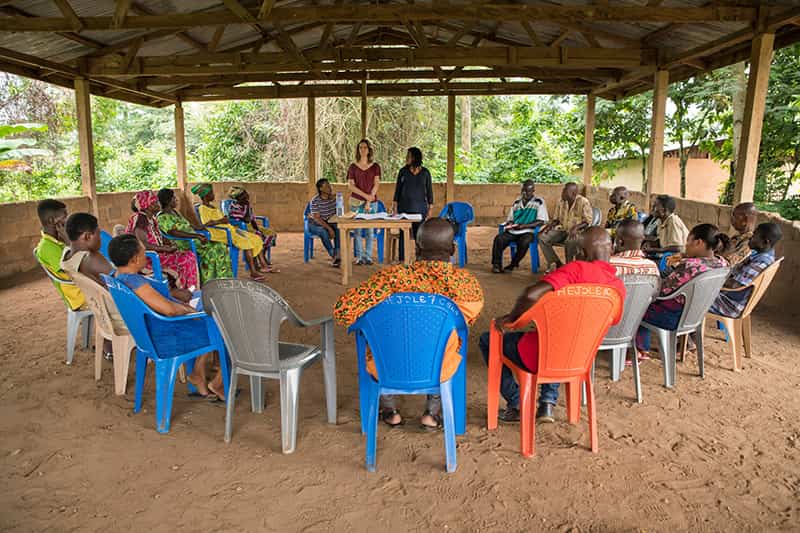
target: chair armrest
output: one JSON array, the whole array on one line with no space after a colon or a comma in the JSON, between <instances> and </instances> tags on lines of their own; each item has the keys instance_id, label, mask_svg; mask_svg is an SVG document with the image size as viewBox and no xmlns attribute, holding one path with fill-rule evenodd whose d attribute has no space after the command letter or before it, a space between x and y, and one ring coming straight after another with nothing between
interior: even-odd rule
<instances>
[{"instance_id":1,"label":"chair armrest","mask_svg":"<svg viewBox=\"0 0 800 533\"><path fill-rule=\"evenodd\" d=\"M233 243L230 230L229 228L213 225L206 225L207 228L212 228L224 231L226 233L228 244L228 246L233 246Z\"/></svg>"},{"instance_id":2,"label":"chair armrest","mask_svg":"<svg viewBox=\"0 0 800 533\"><path fill-rule=\"evenodd\" d=\"M269 218L265 216L254 216L255 221L260 221L262 225L262 227L267 228L271 227L270 226Z\"/></svg>"},{"instance_id":3,"label":"chair armrest","mask_svg":"<svg viewBox=\"0 0 800 533\"><path fill-rule=\"evenodd\" d=\"M154 311L150 310L153 316L157 318L162 321L169 322L177 322L189 320L211 318L205 312L199 311L193 313L171 317L159 314Z\"/></svg>"},{"instance_id":4,"label":"chair armrest","mask_svg":"<svg viewBox=\"0 0 800 533\"><path fill-rule=\"evenodd\" d=\"M723 287L719 290L722 292L740 292L747 289L751 288L755 285L752 283L737 288L733 288Z\"/></svg>"},{"instance_id":5,"label":"chair armrest","mask_svg":"<svg viewBox=\"0 0 800 533\"><path fill-rule=\"evenodd\" d=\"M153 278L158 281L163 281L164 279L160 259L157 252L153 251L146 251L146 255L151 261L153 272Z\"/></svg>"},{"instance_id":6,"label":"chair armrest","mask_svg":"<svg viewBox=\"0 0 800 533\"><path fill-rule=\"evenodd\" d=\"M321 317L313 320L307 321L304 320L299 317L296 317L299 323L303 327L312 327L322 325L329 322L333 322L333 316L324 316L326 317Z\"/></svg>"},{"instance_id":7,"label":"chair armrest","mask_svg":"<svg viewBox=\"0 0 800 533\"><path fill-rule=\"evenodd\" d=\"M498 233L503 234L505 230L505 225L504 223L498 225Z\"/></svg>"}]
</instances>

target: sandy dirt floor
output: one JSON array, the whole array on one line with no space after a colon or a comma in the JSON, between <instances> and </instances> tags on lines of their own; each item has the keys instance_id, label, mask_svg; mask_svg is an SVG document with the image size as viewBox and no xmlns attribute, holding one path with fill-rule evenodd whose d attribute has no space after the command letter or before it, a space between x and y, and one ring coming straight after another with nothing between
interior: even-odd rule
<instances>
[{"instance_id":1,"label":"sandy dirt floor","mask_svg":"<svg viewBox=\"0 0 800 533\"><path fill-rule=\"evenodd\" d=\"M370 474L364 468L364 440L359 431L356 361L353 340L337 325L339 425L326 424L321 367L317 364L302 376L297 451L292 455L281 455L277 382L267 382L267 406L263 415L249 412L249 381L241 379L231 444L223 443L224 407L187 397L183 386L177 386L170 434L155 432L153 380L148 376L143 413L133 414L133 364L126 396L114 396L111 365L106 363L101 381L94 382L92 353L78 349L73 366L64 365L65 311L49 281L35 274L17 276L0 291L0 401L0 471L5 487L0 493L0 528L4 531L401 531L409 530L496 531L741 531L796 530L800 529L800 328L786 310L761 309L753 318L755 355L740 374L731 372L731 359L718 331L709 333L705 380L699 379L694 358L679 364L676 390L663 389L660 362L643 363L644 404L635 404L631 370L616 384L608 379L607 355L598 359L597 383L600 454L589 453L585 415L576 427L566 423L563 402L556 410L558 422L537 429L536 456L526 460L519 454L519 425L502 425L494 433L486 431L486 371L476 341L492 317L507 311L521 288L532 280L529 270L499 277L488 272L492 228L471 229L470 260L487 294L487 305L469 340L468 433L459 439L457 473L445 474L443 434L420 431L416 418L422 409L422 398L408 398L401 404L406 426L391 430L379 423L377 472ZM310 264L302 264L302 235L283 235L272 259L283 271L267 280L306 318L327 314L342 289L338 270L330 269L320 253ZM318 332L286 329L286 339L315 343ZM354 267L357 282L377 268Z\"/></svg>"}]
</instances>

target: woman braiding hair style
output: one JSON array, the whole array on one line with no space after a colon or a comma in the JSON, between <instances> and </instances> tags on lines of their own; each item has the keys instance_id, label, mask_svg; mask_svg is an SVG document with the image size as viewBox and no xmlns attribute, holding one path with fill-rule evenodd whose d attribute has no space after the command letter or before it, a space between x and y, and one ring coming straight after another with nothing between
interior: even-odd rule
<instances>
[{"instance_id":1,"label":"woman braiding hair style","mask_svg":"<svg viewBox=\"0 0 800 533\"><path fill-rule=\"evenodd\" d=\"M706 223L695 226L690 233L690 238L692 237L705 243L706 247L715 254L718 254L727 248L729 241L729 236L719 230L717 226L709 223Z\"/></svg>"}]
</instances>

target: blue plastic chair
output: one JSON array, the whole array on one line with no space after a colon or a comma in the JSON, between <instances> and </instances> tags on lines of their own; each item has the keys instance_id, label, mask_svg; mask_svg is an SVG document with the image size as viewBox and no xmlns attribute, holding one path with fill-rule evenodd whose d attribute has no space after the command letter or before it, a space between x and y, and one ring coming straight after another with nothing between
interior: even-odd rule
<instances>
[{"instance_id":1,"label":"blue plastic chair","mask_svg":"<svg viewBox=\"0 0 800 533\"><path fill-rule=\"evenodd\" d=\"M303 247L304 261L306 264L314 255L314 246L313 239L319 239L320 237L314 234L309 231L309 222L308 218L310 213L310 201L306 206L303 215L304 239Z\"/></svg>"},{"instance_id":2,"label":"blue plastic chair","mask_svg":"<svg viewBox=\"0 0 800 533\"><path fill-rule=\"evenodd\" d=\"M466 202L452 202L445 205L438 217L446 218L450 207L454 217L459 226L459 230L454 239L457 246L459 265L462 269L468 262L467 237L467 225L474 220L474 211L472 205Z\"/></svg>"},{"instance_id":3,"label":"blue plastic chair","mask_svg":"<svg viewBox=\"0 0 800 533\"><path fill-rule=\"evenodd\" d=\"M227 239L227 245L229 254L231 261L232 277L234 278L238 277L239 256L240 250L233 243L230 229L217 226L209 225L205 225L206 227L213 228L225 231ZM194 210L198 221L202 223L202 220L200 216L199 209L200 204L194 204ZM245 270L249 269L249 266L245 263Z\"/></svg>"},{"instance_id":4,"label":"blue plastic chair","mask_svg":"<svg viewBox=\"0 0 800 533\"><path fill-rule=\"evenodd\" d=\"M165 280L164 278L159 256L157 252L151 251L146 251L146 256L151 260L151 264L153 271L153 279L160 282ZM108 254L108 246L113 237L107 232L101 229L101 245L100 252L113 266Z\"/></svg>"},{"instance_id":5,"label":"blue plastic chair","mask_svg":"<svg viewBox=\"0 0 800 533\"><path fill-rule=\"evenodd\" d=\"M175 381L180 365L184 363L187 374L192 372L195 358L215 350L219 355L221 369L226 395L229 378L227 355L222 337L213 319L203 311L182 316L168 317L159 314L151 309L125 285L115 278L106 275L102 276L120 313L136 343L136 380L134 413L141 411L147 360L152 360L155 366L156 392L156 428L159 433L169 433ZM192 384L187 384L190 392L196 392Z\"/></svg>"},{"instance_id":6,"label":"blue plastic chair","mask_svg":"<svg viewBox=\"0 0 800 533\"><path fill-rule=\"evenodd\" d=\"M225 216L229 216L229 208L233 200L229 199L225 199L220 202L220 208ZM260 222L263 228L270 228L269 218L265 216L254 216L253 218L258 222ZM243 230L247 231L247 225L244 221L229 220L230 224ZM266 256L269 261L271 261L271 247L266 249ZM277 244L277 236L273 242L273 246ZM245 268L249 270L249 266L245 262Z\"/></svg>"},{"instance_id":7,"label":"blue plastic chair","mask_svg":"<svg viewBox=\"0 0 800 533\"><path fill-rule=\"evenodd\" d=\"M535 227L533 232L534 237L529 246L529 253L531 261L531 269L532 273L538 273L540 267L538 247L540 227ZM512 242L508 246L512 260L516 252L517 247L516 243ZM499 233L503 233L505 229L505 224L499 224Z\"/></svg>"},{"instance_id":8,"label":"blue plastic chair","mask_svg":"<svg viewBox=\"0 0 800 533\"><path fill-rule=\"evenodd\" d=\"M453 301L441 295L421 293L396 293L362 315L347 331L355 333L358 357L360 408L362 433L366 434L366 466L369 471L375 471L379 397L384 394L441 394L441 399L448 473L457 470L455 434L464 434L466 427L466 366L468 331L462 313ZM442 363L447 342L453 330L459 334L461 362L456 373L446 382L440 381ZM373 354L378 376L377 380L366 371L366 350L368 346Z\"/></svg>"}]
</instances>

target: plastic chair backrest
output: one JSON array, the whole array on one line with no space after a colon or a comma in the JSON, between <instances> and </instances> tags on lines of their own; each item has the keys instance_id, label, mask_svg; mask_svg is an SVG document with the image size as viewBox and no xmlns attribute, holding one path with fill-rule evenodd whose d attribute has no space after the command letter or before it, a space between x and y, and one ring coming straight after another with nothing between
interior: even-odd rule
<instances>
[{"instance_id":1,"label":"plastic chair backrest","mask_svg":"<svg viewBox=\"0 0 800 533\"><path fill-rule=\"evenodd\" d=\"M100 252L105 258L109 259L108 252L108 248L109 244L112 239L112 235L102 229L100 233L101 243Z\"/></svg>"},{"instance_id":2,"label":"plastic chair backrest","mask_svg":"<svg viewBox=\"0 0 800 533\"><path fill-rule=\"evenodd\" d=\"M279 337L281 324L287 319L296 325L301 325L296 314L278 292L258 282L234 279L219 279L208 282L203 288L204 310L212 316L221 332L232 361L235 366L256 372L276 372L280 369L279 348Z\"/></svg>"},{"instance_id":3,"label":"plastic chair backrest","mask_svg":"<svg viewBox=\"0 0 800 533\"><path fill-rule=\"evenodd\" d=\"M447 216L448 212L448 207L452 207L452 211L456 223L461 224L469 223L474 220L474 211L472 205L466 202L451 202L446 204L440 213L439 216L443 218Z\"/></svg>"},{"instance_id":4,"label":"plastic chair backrest","mask_svg":"<svg viewBox=\"0 0 800 533\"><path fill-rule=\"evenodd\" d=\"M753 290L746 306L741 315L743 317L747 316L751 313L765 293L777 272L784 258L781 257L768 267L756 277L751 284Z\"/></svg>"},{"instance_id":5,"label":"plastic chair backrest","mask_svg":"<svg viewBox=\"0 0 800 533\"><path fill-rule=\"evenodd\" d=\"M103 274L102 277L130 333L136 342L137 348L156 356L158 352L151 338L149 324L146 316L159 316L153 311L129 288L116 278Z\"/></svg>"},{"instance_id":6,"label":"plastic chair backrest","mask_svg":"<svg viewBox=\"0 0 800 533\"><path fill-rule=\"evenodd\" d=\"M538 376L545 378L566 378L585 374L589 369L598 349L610 326L622 312L623 301L618 292L611 286L596 284L574 284L546 294L529 310L520 317L510 328L518 328L532 321L536 324L538 332L539 351Z\"/></svg>"},{"instance_id":7,"label":"plastic chair backrest","mask_svg":"<svg viewBox=\"0 0 800 533\"><path fill-rule=\"evenodd\" d=\"M110 339L113 335L122 336L130 334L127 330L117 330L111 317L111 309L116 310L116 306L110 293L102 286L90 278L78 272L71 274L74 281L84 296L87 304L94 316L96 321L96 327L98 327L105 338Z\"/></svg>"},{"instance_id":8,"label":"plastic chair backrest","mask_svg":"<svg viewBox=\"0 0 800 533\"><path fill-rule=\"evenodd\" d=\"M648 214L644 212L637 212L637 218L639 222L644 223L648 217Z\"/></svg>"},{"instance_id":9,"label":"plastic chair backrest","mask_svg":"<svg viewBox=\"0 0 800 533\"><path fill-rule=\"evenodd\" d=\"M311 203L309 201L306 205L303 215L305 220L309 216L311 207Z\"/></svg>"},{"instance_id":10,"label":"plastic chair backrest","mask_svg":"<svg viewBox=\"0 0 800 533\"><path fill-rule=\"evenodd\" d=\"M363 336L373 355L381 387L407 390L422 389L440 386L441 378L441 368L447 342L453 330L457 330L460 337L462 351L467 341L467 328L462 313L453 301L441 295L426 293L396 293L365 313L351 326L350 331L356 331Z\"/></svg>"},{"instance_id":11,"label":"plastic chair backrest","mask_svg":"<svg viewBox=\"0 0 800 533\"><path fill-rule=\"evenodd\" d=\"M623 344L632 341L636 334L643 317L648 307L658 294L661 280L659 276L649 275L627 275L621 277L625 285L626 292L621 319L619 323L610 327L601 345L608 345Z\"/></svg>"},{"instance_id":12,"label":"plastic chair backrest","mask_svg":"<svg viewBox=\"0 0 800 533\"><path fill-rule=\"evenodd\" d=\"M679 334L695 330L700 324L719 293L730 271L730 267L724 267L705 272L692 279L666 298L661 299L673 299L679 296L685 297L683 311L676 330Z\"/></svg>"},{"instance_id":13,"label":"plastic chair backrest","mask_svg":"<svg viewBox=\"0 0 800 533\"><path fill-rule=\"evenodd\" d=\"M232 201L231 199L224 199L220 201L220 208L224 215L227 216L229 215L229 208Z\"/></svg>"},{"instance_id":14,"label":"plastic chair backrest","mask_svg":"<svg viewBox=\"0 0 800 533\"><path fill-rule=\"evenodd\" d=\"M602 215L600 209L596 207L592 207L592 219L591 226L598 226L600 223L602 219Z\"/></svg>"},{"instance_id":15,"label":"plastic chair backrest","mask_svg":"<svg viewBox=\"0 0 800 533\"><path fill-rule=\"evenodd\" d=\"M45 272L50 279L53 283L62 284L66 284L71 285L75 283L70 279L63 279L54 274L49 268L39 261L39 259L36 253L36 249L33 250L33 255L36 261Z\"/></svg>"}]
</instances>

